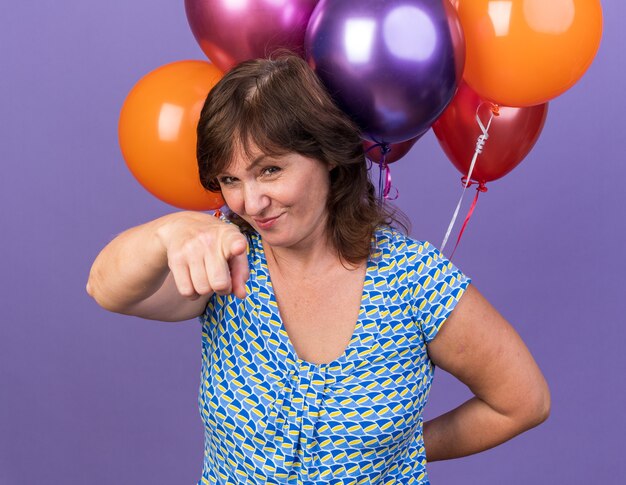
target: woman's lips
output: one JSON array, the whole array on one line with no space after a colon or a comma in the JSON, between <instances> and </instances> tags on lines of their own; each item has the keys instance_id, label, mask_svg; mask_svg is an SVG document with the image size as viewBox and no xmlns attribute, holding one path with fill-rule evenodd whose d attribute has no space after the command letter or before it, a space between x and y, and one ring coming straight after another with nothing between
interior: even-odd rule
<instances>
[{"instance_id":1,"label":"woman's lips","mask_svg":"<svg viewBox=\"0 0 626 485\"><path fill-rule=\"evenodd\" d=\"M263 229L267 229L271 227L274 223L280 216L281 215L279 215L272 218L258 219L254 219L256 223L259 227Z\"/></svg>"}]
</instances>

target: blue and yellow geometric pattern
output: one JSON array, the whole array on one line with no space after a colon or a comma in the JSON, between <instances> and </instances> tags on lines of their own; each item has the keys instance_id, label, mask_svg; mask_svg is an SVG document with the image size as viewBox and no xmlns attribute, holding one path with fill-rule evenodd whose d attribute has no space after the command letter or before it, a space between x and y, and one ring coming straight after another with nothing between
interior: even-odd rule
<instances>
[{"instance_id":1,"label":"blue and yellow geometric pattern","mask_svg":"<svg viewBox=\"0 0 626 485\"><path fill-rule=\"evenodd\" d=\"M315 364L299 359L281 322L260 237L255 234L249 236L250 277L247 283L247 298L213 295L200 319L202 323L202 375L199 396L199 407L205 427L204 467L199 485L271 484L392 485L428 484L422 429L422 412L427 400L435 369L428 357L426 344L432 340L470 281L431 244L414 240L388 227L379 227L373 238L374 248L368 262L359 316L352 338L343 355L328 364Z\"/></svg>"}]
</instances>

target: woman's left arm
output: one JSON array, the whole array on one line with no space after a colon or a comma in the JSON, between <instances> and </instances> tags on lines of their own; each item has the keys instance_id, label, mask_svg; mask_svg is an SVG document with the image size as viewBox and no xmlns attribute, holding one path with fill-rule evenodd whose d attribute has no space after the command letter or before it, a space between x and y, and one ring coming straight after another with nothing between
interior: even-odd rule
<instances>
[{"instance_id":1,"label":"woman's left arm","mask_svg":"<svg viewBox=\"0 0 626 485\"><path fill-rule=\"evenodd\" d=\"M489 303L473 285L469 285L454 309L443 324L437 335L428 345L428 354L434 364L450 373L468 386L475 396L457 408L424 424L424 438L427 461L431 462L470 455L493 447L508 440L546 420L550 409L550 393L545 379L525 344L513 328Z\"/></svg>"}]
</instances>

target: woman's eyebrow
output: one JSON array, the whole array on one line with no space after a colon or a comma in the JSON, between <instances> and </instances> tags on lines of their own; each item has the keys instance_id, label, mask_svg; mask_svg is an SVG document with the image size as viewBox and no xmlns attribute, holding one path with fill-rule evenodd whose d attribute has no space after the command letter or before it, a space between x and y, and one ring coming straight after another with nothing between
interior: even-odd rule
<instances>
[{"instance_id":1,"label":"woman's eyebrow","mask_svg":"<svg viewBox=\"0 0 626 485\"><path fill-rule=\"evenodd\" d=\"M269 157L265 154L261 154L261 155L254 159L246 169L247 173L251 171L257 166L266 158ZM228 170L224 170L217 175L218 177L225 176L230 176L230 174Z\"/></svg>"},{"instance_id":2,"label":"woman's eyebrow","mask_svg":"<svg viewBox=\"0 0 626 485\"><path fill-rule=\"evenodd\" d=\"M266 154L262 154L253 160L249 166L246 169L248 172L252 170L261 163L264 159L268 157Z\"/></svg>"}]
</instances>

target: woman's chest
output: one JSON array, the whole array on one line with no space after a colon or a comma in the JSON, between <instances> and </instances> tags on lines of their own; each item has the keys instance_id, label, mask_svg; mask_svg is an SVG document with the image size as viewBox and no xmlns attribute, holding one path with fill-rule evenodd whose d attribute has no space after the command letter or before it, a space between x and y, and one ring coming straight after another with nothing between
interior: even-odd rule
<instances>
[{"instance_id":1,"label":"woman's chest","mask_svg":"<svg viewBox=\"0 0 626 485\"><path fill-rule=\"evenodd\" d=\"M300 359L317 364L330 363L342 355L353 337L361 309L361 303L364 296L364 284L365 268L324 281L308 283L289 281L278 278L272 279L274 294L277 304L277 313L290 342Z\"/></svg>"},{"instance_id":2,"label":"woman's chest","mask_svg":"<svg viewBox=\"0 0 626 485\"><path fill-rule=\"evenodd\" d=\"M273 322L273 314L264 315L263 306L255 306L247 312L240 308L241 319L238 325L222 324L213 329L207 344L200 401L206 423L219 435L249 438L252 447L258 443L270 450L283 452L311 445L321 460L329 459L342 450L350 457L354 452L394 449L414 435L419 426L421 413L430 387L432 372L424 347L409 319L400 314L391 321L383 309L360 319L354 342L347 357L327 365L318 365L305 361L294 362L283 346L284 340ZM259 320L255 320L255 308L261 308Z\"/></svg>"}]
</instances>

